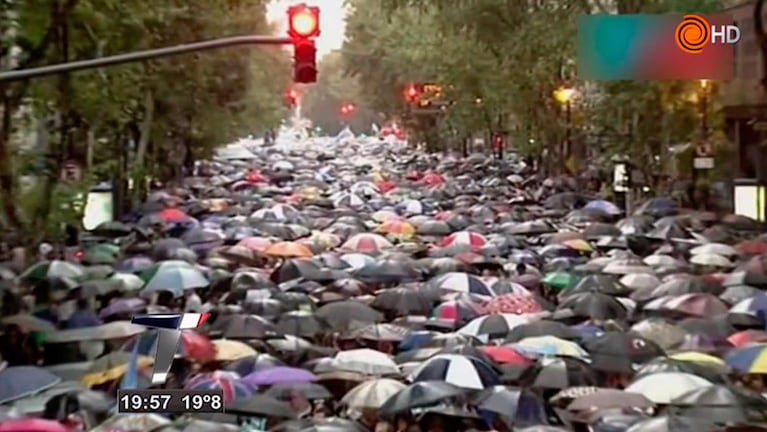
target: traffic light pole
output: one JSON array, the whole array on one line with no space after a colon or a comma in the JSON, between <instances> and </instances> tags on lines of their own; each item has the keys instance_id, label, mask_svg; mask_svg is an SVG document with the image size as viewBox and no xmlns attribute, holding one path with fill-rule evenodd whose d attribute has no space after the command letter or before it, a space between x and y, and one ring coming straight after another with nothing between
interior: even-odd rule
<instances>
[{"instance_id":1,"label":"traffic light pole","mask_svg":"<svg viewBox=\"0 0 767 432\"><path fill-rule=\"evenodd\" d=\"M286 45L294 43L291 38L283 37L248 35L222 38L173 46L149 50L139 51L93 59L58 64L34 68L0 72L0 82L19 81L77 71L100 68L173 56L195 52L211 50L243 45Z\"/></svg>"}]
</instances>

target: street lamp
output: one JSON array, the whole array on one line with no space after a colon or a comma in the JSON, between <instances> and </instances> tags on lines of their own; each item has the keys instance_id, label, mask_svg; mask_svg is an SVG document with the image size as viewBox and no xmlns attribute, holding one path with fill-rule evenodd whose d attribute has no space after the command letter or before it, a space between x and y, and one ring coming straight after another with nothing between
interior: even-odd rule
<instances>
[{"instance_id":1,"label":"street lamp","mask_svg":"<svg viewBox=\"0 0 767 432\"><path fill-rule=\"evenodd\" d=\"M572 101L576 95L576 90L568 86L562 86L554 91L553 95L555 99L560 105L564 107L565 112L566 132L564 147L562 154L564 160L568 160L572 149L571 135L572 123Z\"/></svg>"},{"instance_id":2,"label":"street lamp","mask_svg":"<svg viewBox=\"0 0 767 432\"><path fill-rule=\"evenodd\" d=\"M700 109L701 121L700 128L701 126L700 135L702 140L704 141L707 139L708 131L708 94L710 85L709 80L703 79L698 81L699 86L700 90Z\"/></svg>"}]
</instances>

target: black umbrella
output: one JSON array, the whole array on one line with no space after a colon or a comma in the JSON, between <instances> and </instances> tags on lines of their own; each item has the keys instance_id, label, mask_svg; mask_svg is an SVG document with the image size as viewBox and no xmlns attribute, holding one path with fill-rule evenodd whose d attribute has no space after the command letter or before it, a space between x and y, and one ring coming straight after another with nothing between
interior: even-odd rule
<instances>
[{"instance_id":1,"label":"black umbrella","mask_svg":"<svg viewBox=\"0 0 767 432\"><path fill-rule=\"evenodd\" d=\"M315 400L328 399L332 397L332 394L323 386L319 384L310 382L304 383L282 383L271 386L264 394L279 400L286 401L290 401L297 393L308 400Z\"/></svg>"},{"instance_id":2,"label":"black umbrella","mask_svg":"<svg viewBox=\"0 0 767 432\"><path fill-rule=\"evenodd\" d=\"M82 410L91 414L102 420L106 419L107 415L114 404L113 398L103 392L88 390L74 390L51 397L45 404L45 406L42 417L48 419L63 420L67 419L69 415Z\"/></svg>"},{"instance_id":3,"label":"black umbrella","mask_svg":"<svg viewBox=\"0 0 767 432\"><path fill-rule=\"evenodd\" d=\"M364 326L364 325L383 321L383 317L380 313L361 302L350 300L326 304L318 309L315 315L337 331L340 331L352 328Z\"/></svg>"},{"instance_id":4,"label":"black umbrella","mask_svg":"<svg viewBox=\"0 0 767 432\"><path fill-rule=\"evenodd\" d=\"M578 294L568 297L559 305L558 310L569 309L577 316L600 320L615 319L621 319L627 316L627 310L620 302L613 297L599 293L586 293L584 294Z\"/></svg>"},{"instance_id":5,"label":"black umbrella","mask_svg":"<svg viewBox=\"0 0 767 432\"><path fill-rule=\"evenodd\" d=\"M421 275L413 268L408 263L389 259L383 259L365 266L360 269L353 272L354 277L367 282L392 283L399 283L417 280Z\"/></svg>"},{"instance_id":6,"label":"black umbrella","mask_svg":"<svg viewBox=\"0 0 767 432\"><path fill-rule=\"evenodd\" d=\"M579 280L577 284L560 292L558 296L561 299L577 294L596 292L608 295L615 296L625 295L629 290L619 283L615 277L611 275L596 274L598 275L588 275Z\"/></svg>"},{"instance_id":7,"label":"black umbrella","mask_svg":"<svg viewBox=\"0 0 767 432\"><path fill-rule=\"evenodd\" d=\"M717 423L742 423L767 421L767 401L759 394L746 389L723 385L714 385L695 389L683 394L671 401L670 412L680 415L707 419Z\"/></svg>"},{"instance_id":8,"label":"black umbrella","mask_svg":"<svg viewBox=\"0 0 767 432\"><path fill-rule=\"evenodd\" d=\"M591 359L591 367L597 370L613 372L625 372L629 373L634 371L634 365L646 362L654 358L665 355L662 349L653 342L638 335L630 333L614 332L608 332L596 337L586 340L583 345L584 349L589 352Z\"/></svg>"},{"instance_id":9,"label":"black umbrella","mask_svg":"<svg viewBox=\"0 0 767 432\"><path fill-rule=\"evenodd\" d=\"M306 258L294 259L286 261L271 273L270 279L275 282L278 283L299 279L303 279L315 281L331 281L343 277L345 273L338 273L322 267L314 260Z\"/></svg>"},{"instance_id":10,"label":"black umbrella","mask_svg":"<svg viewBox=\"0 0 767 432\"><path fill-rule=\"evenodd\" d=\"M299 310L285 313L281 315L276 325L277 329L280 333L303 337L312 337L320 333L326 329L325 324L318 319L312 312Z\"/></svg>"},{"instance_id":11,"label":"black umbrella","mask_svg":"<svg viewBox=\"0 0 767 432\"><path fill-rule=\"evenodd\" d=\"M532 391L508 386L497 385L485 389L472 398L472 404L479 409L492 412L500 415L510 420L515 425L524 426L545 424L547 418L543 400Z\"/></svg>"},{"instance_id":12,"label":"black umbrella","mask_svg":"<svg viewBox=\"0 0 767 432\"><path fill-rule=\"evenodd\" d=\"M411 315L428 315L433 306L433 297L429 291L402 287L398 287L392 289L384 290L376 296L371 306L382 311L400 316Z\"/></svg>"},{"instance_id":13,"label":"black umbrella","mask_svg":"<svg viewBox=\"0 0 767 432\"><path fill-rule=\"evenodd\" d=\"M415 408L427 407L464 394L466 390L443 381L420 381L412 384L391 397L379 408L379 416L386 418L392 418L398 414L403 413Z\"/></svg>"},{"instance_id":14,"label":"black umbrella","mask_svg":"<svg viewBox=\"0 0 767 432\"><path fill-rule=\"evenodd\" d=\"M596 386L598 382L596 374L588 364L578 359L569 357L562 357L560 358L542 358L533 367L528 369L519 379L527 387L546 389L562 389L579 386Z\"/></svg>"},{"instance_id":15,"label":"black umbrella","mask_svg":"<svg viewBox=\"0 0 767 432\"><path fill-rule=\"evenodd\" d=\"M211 327L211 331L220 332L225 337L231 339L257 339L262 338L269 334L274 334L276 330L272 323L262 317L255 315L225 315L215 322Z\"/></svg>"},{"instance_id":16,"label":"black umbrella","mask_svg":"<svg viewBox=\"0 0 767 432\"><path fill-rule=\"evenodd\" d=\"M234 414L252 416L276 417L285 418L294 418L296 413L292 406L288 403L277 400L273 397L262 394L257 394L245 399L236 401L230 406L226 407L226 412L230 414Z\"/></svg>"},{"instance_id":17,"label":"black umbrella","mask_svg":"<svg viewBox=\"0 0 767 432\"><path fill-rule=\"evenodd\" d=\"M566 325L556 321L541 320L515 326L507 336L506 341L512 343L516 342L529 337L552 336L562 339L571 340L579 339L579 334Z\"/></svg>"},{"instance_id":18,"label":"black umbrella","mask_svg":"<svg viewBox=\"0 0 767 432\"><path fill-rule=\"evenodd\" d=\"M92 234L96 236L111 237L115 238L129 235L132 232L133 228L128 225L118 221L109 221L107 222L103 222L91 231L91 235Z\"/></svg>"}]
</instances>

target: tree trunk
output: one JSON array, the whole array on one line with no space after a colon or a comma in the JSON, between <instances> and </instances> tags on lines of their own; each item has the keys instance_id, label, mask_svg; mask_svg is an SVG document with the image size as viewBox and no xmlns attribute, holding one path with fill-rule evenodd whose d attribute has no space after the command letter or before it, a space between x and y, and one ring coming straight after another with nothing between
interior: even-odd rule
<instances>
[{"instance_id":1,"label":"tree trunk","mask_svg":"<svg viewBox=\"0 0 767 432\"><path fill-rule=\"evenodd\" d=\"M761 70L762 76L760 82L764 92L767 93L767 35L764 28L763 15L765 0L756 0L753 11L753 15L752 17L757 41L760 48L761 56Z\"/></svg>"},{"instance_id":2,"label":"tree trunk","mask_svg":"<svg viewBox=\"0 0 767 432\"><path fill-rule=\"evenodd\" d=\"M0 192L2 207L2 213L10 229L15 230L20 230L22 226L15 203L15 192L14 175L11 162L10 141L12 122L12 115L15 110L11 105L7 96L3 93L2 114L2 123L0 126Z\"/></svg>"}]
</instances>

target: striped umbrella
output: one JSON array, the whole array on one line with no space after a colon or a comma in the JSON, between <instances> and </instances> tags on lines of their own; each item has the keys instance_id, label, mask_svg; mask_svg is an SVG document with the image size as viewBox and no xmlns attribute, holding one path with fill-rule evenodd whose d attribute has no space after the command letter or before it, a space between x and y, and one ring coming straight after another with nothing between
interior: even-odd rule
<instances>
[{"instance_id":1,"label":"striped umbrella","mask_svg":"<svg viewBox=\"0 0 767 432\"><path fill-rule=\"evenodd\" d=\"M349 251L367 254L371 255L380 253L382 250L392 248L394 245L381 235L368 233L361 233L353 236L342 245L342 249Z\"/></svg>"},{"instance_id":2,"label":"striped umbrella","mask_svg":"<svg viewBox=\"0 0 767 432\"><path fill-rule=\"evenodd\" d=\"M409 381L444 381L458 387L472 389L482 389L499 383L499 378L492 366L477 358L473 357L454 354L440 354L431 358L416 368L409 376Z\"/></svg>"},{"instance_id":3,"label":"striped umbrella","mask_svg":"<svg viewBox=\"0 0 767 432\"><path fill-rule=\"evenodd\" d=\"M456 272L450 272L432 279L429 283L431 286L440 290L475 294L489 296L493 296L494 294L488 285L480 278L471 274Z\"/></svg>"},{"instance_id":4,"label":"striped umbrella","mask_svg":"<svg viewBox=\"0 0 767 432\"><path fill-rule=\"evenodd\" d=\"M733 349L724 358L726 364L736 371L749 374L767 374L767 344L755 344Z\"/></svg>"},{"instance_id":5,"label":"striped umbrella","mask_svg":"<svg viewBox=\"0 0 767 432\"><path fill-rule=\"evenodd\" d=\"M487 244L487 239L480 234L468 231L461 231L449 235L442 240L440 244L441 247L466 246L476 249L483 247Z\"/></svg>"}]
</instances>

